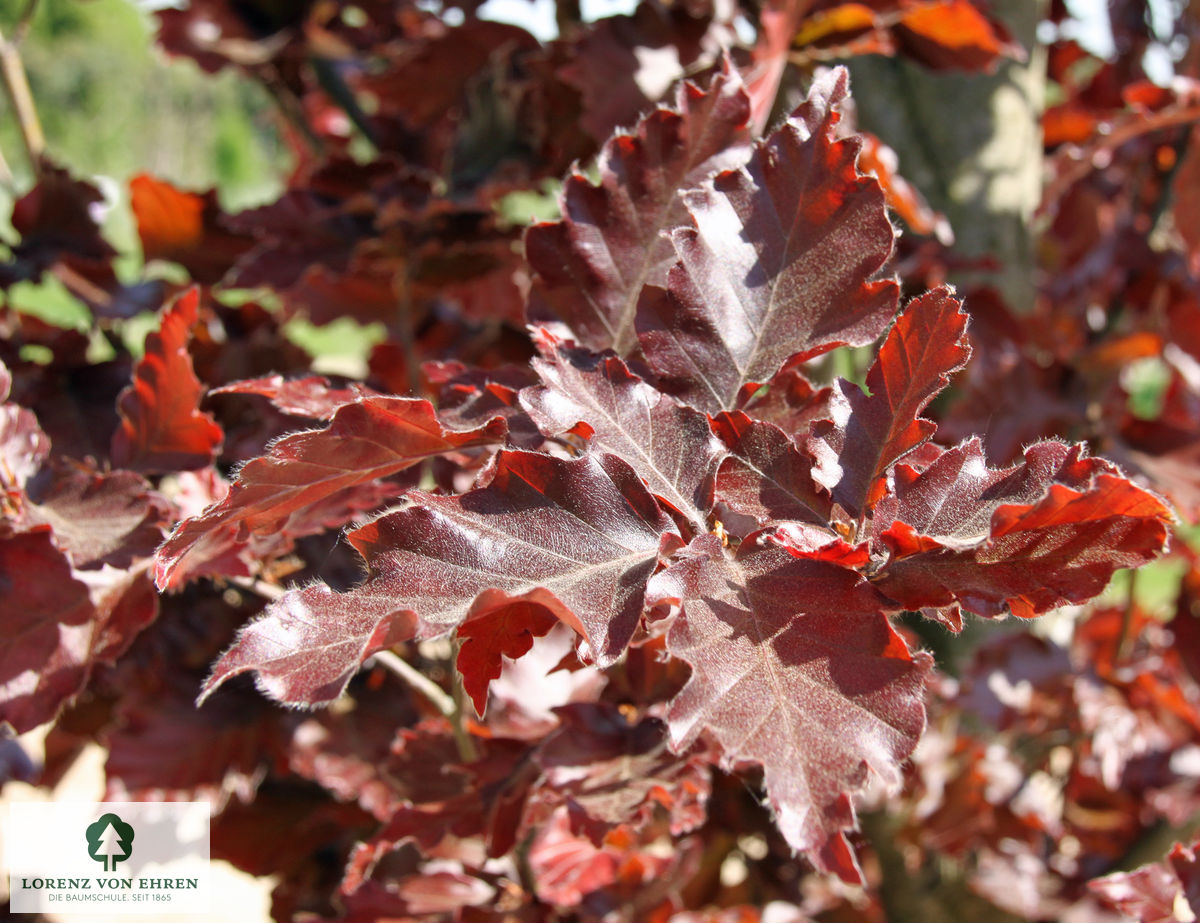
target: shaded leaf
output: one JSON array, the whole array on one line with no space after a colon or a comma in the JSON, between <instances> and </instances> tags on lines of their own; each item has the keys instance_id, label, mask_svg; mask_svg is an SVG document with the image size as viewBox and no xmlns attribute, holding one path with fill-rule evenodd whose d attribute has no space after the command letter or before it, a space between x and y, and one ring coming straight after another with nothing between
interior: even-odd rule
<instances>
[{"instance_id":1,"label":"shaded leaf","mask_svg":"<svg viewBox=\"0 0 1200 923\"><path fill-rule=\"evenodd\" d=\"M146 472L166 472L199 468L211 462L223 439L222 428L198 408L205 389L195 374L188 350L191 326L197 321L199 292L193 289L179 298L162 316L159 330L147 335L145 353L135 369L133 382L117 400L122 422L113 436L111 454L115 466Z\"/></svg>"},{"instance_id":2,"label":"shaded leaf","mask_svg":"<svg viewBox=\"0 0 1200 923\"><path fill-rule=\"evenodd\" d=\"M387 515L350 533L349 540L368 563L370 575L365 583L343 594L321 584L287 594L241 631L233 647L220 659L204 688L205 697L231 676L254 670L260 688L279 701L317 706L335 699L369 655L408 638L441 634L470 618L481 618L519 603L542 606L583 634L598 662L611 663L625 649L642 613L644 585L656 565L663 539L678 538L673 526L627 464L612 455L565 460L528 452L506 451L497 456L486 485L454 498L411 492L410 507Z\"/></svg>"},{"instance_id":3,"label":"shaded leaf","mask_svg":"<svg viewBox=\"0 0 1200 923\"><path fill-rule=\"evenodd\" d=\"M884 474L896 461L928 440L936 430L936 424L918 415L948 383L950 374L964 366L971 352L965 338L967 315L945 286L917 298L907 306L888 335L866 377L867 394L845 380L838 380L831 403L832 420L815 425L808 445L818 461L813 478L831 492L832 498L856 517L870 510L885 492Z\"/></svg>"},{"instance_id":4,"label":"shaded leaf","mask_svg":"<svg viewBox=\"0 0 1200 923\"><path fill-rule=\"evenodd\" d=\"M484 837L489 857L505 855L515 843L529 787L536 780L537 768L531 760L529 746L516 741L491 739L477 741L482 756L467 764L446 760L440 764L440 773L449 776L445 791L435 800L415 796L413 804L400 807L378 833L356 848L347 867L342 886L343 892L353 893L362 885L382 858L405 843L414 842L428 855L449 835ZM430 775L429 765L426 761L419 770L427 779Z\"/></svg>"},{"instance_id":5,"label":"shaded leaf","mask_svg":"<svg viewBox=\"0 0 1200 923\"><path fill-rule=\"evenodd\" d=\"M27 521L52 526L56 545L63 549L75 568L94 568L106 564L122 568L129 567L134 559L152 556L162 539L162 524L167 521L169 513L165 500L151 490L144 478L130 471L120 471L103 474L78 469L62 474L53 481L45 493L35 492L26 510Z\"/></svg>"},{"instance_id":6,"label":"shaded leaf","mask_svg":"<svg viewBox=\"0 0 1200 923\"><path fill-rule=\"evenodd\" d=\"M1176 843L1162 862L1145 865L1132 871L1114 873L1088 882L1088 887L1105 905L1140 923L1173 923L1196 918L1200 911L1200 862L1195 855L1196 843L1186 847L1181 843Z\"/></svg>"},{"instance_id":7,"label":"shaded leaf","mask_svg":"<svg viewBox=\"0 0 1200 923\"><path fill-rule=\"evenodd\" d=\"M825 525L832 516L831 501L813 479L813 461L777 426L751 418L740 412L718 414L713 421L713 427L731 452L721 463L716 482L717 498L735 512L752 518L758 526L777 520L796 520Z\"/></svg>"},{"instance_id":8,"label":"shaded leaf","mask_svg":"<svg viewBox=\"0 0 1200 923\"><path fill-rule=\"evenodd\" d=\"M43 527L0 539L0 663L0 720L9 722L19 734L55 717L64 703L81 689L87 672L78 659L78 640L87 638L95 611L86 585L74 577L66 557L54 546L50 529Z\"/></svg>"},{"instance_id":9,"label":"shaded leaf","mask_svg":"<svg viewBox=\"0 0 1200 923\"><path fill-rule=\"evenodd\" d=\"M842 345L864 345L882 333L895 311L898 289L892 280L873 280L892 253L894 236L877 180L861 175L855 167L860 145L856 138L836 140L837 106L848 97L848 73L839 69L815 81L808 99L782 127L757 146L746 167L725 172L683 196L695 226L678 229L671 236L679 260L670 271L666 289L647 288L638 309L637 324L642 349L664 388L709 412L734 408L745 386L766 381L782 368Z\"/></svg>"},{"instance_id":10,"label":"shaded leaf","mask_svg":"<svg viewBox=\"0 0 1200 923\"><path fill-rule=\"evenodd\" d=\"M656 806L669 814L671 833L678 835L696 829L704 822L711 783L704 755L694 752L677 756L669 751L665 724L655 717L630 722L615 705L603 703L576 703L554 709L562 727L545 738L535 757L544 772L543 783L535 798L547 805L567 804L572 832L585 834L598 846L611 828L627 823L638 830L654 819Z\"/></svg>"},{"instance_id":11,"label":"shaded leaf","mask_svg":"<svg viewBox=\"0 0 1200 923\"><path fill-rule=\"evenodd\" d=\"M643 117L631 134L619 134L607 142L600 156L598 185L577 172L567 179L562 194L563 220L531 226L525 237L526 255L540 278L531 295L530 316L533 321L560 320L582 346L598 350L610 348L625 356L637 347L633 316L643 284L663 284L675 255L669 241L661 235L686 219L679 191L721 170L742 164L748 154L749 102L735 71L727 66L705 91L686 83L679 88L673 108L660 108Z\"/></svg>"},{"instance_id":12,"label":"shaded leaf","mask_svg":"<svg viewBox=\"0 0 1200 923\"><path fill-rule=\"evenodd\" d=\"M367 510L391 494L384 486L371 484L424 460L454 450L502 440L506 429L502 418L494 418L480 427L457 431L444 426L427 400L377 396L339 406L326 429L293 434L273 443L270 454L246 463L226 497L203 514L179 525L158 553L158 581L161 588L178 585L206 564L255 536L282 533L295 537L345 523L356 511Z\"/></svg>"},{"instance_id":13,"label":"shaded leaf","mask_svg":"<svg viewBox=\"0 0 1200 923\"><path fill-rule=\"evenodd\" d=\"M96 186L74 178L65 170L44 160L38 166L38 183L13 204L11 223L22 239L12 249L12 263L0 266L0 285L6 286L18 281L35 280L60 260L69 260L81 272L98 271L103 273L116 252L102 237L94 210L104 203L104 196Z\"/></svg>"},{"instance_id":14,"label":"shaded leaf","mask_svg":"<svg viewBox=\"0 0 1200 923\"><path fill-rule=\"evenodd\" d=\"M832 387L815 387L798 369L787 369L772 377L765 386L749 396L738 408L756 420L773 423L794 439L800 439L807 434L812 423L828 417Z\"/></svg>"},{"instance_id":15,"label":"shaded leaf","mask_svg":"<svg viewBox=\"0 0 1200 923\"><path fill-rule=\"evenodd\" d=\"M198 709L195 704L196 675L185 672L146 680L146 688L122 698L114 728L105 735L107 795L111 800L139 801L161 799L165 796L178 800L209 800L219 809L229 800L249 801L283 743L282 726L289 718L249 689L242 689Z\"/></svg>"},{"instance_id":16,"label":"shaded leaf","mask_svg":"<svg viewBox=\"0 0 1200 923\"><path fill-rule=\"evenodd\" d=\"M679 603L680 613L667 634L667 650L692 665L692 677L670 705L668 720L673 746L681 750L702 734L712 736L722 747L722 764L731 767L747 761L762 766L768 798L779 828L793 849L805 851L814 862L848 880L860 880L857 865L842 833L856 824L850 796L864 788L872 771L891 788L900 783L900 763L912 752L924 728L923 683L932 661L926 654L912 655L881 611L882 600L859 575L831 563L795 557L783 548L748 537L734 556L725 551L713 535L696 538L678 562L652 579L647 594L648 604Z\"/></svg>"}]
</instances>

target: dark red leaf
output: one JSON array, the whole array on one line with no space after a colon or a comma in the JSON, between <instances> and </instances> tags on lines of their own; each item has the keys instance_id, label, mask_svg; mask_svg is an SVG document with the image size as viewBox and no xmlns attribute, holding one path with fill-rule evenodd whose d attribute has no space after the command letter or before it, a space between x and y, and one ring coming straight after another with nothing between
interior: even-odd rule
<instances>
[{"instance_id":1,"label":"dark red leaf","mask_svg":"<svg viewBox=\"0 0 1200 923\"><path fill-rule=\"evenodd\" d=\"M964 366L971 352L965 338L967 315L947 288L938 288L911 302L892 328L866 378L867 394L852 384L839 379L831 401L832 420L815 425L808 445L818 461L813 474L816 481L831 492L833 498L855 517L869 511L885 492L884 474L899 459L931 438L937 425L918 415L947 384L951 374Z\"/></svg>"},{"instance_id":2,"label":"dark red leaf","mask_svg":"<svg viewBox=\"0 0 1200 923\"><path fill-rule=\"evenodd\" d=\"M23 488L25 484L42 466L49 456L51 447L50 440L41 429L35 415L30 411L15 404L6 403L11 388L12 378L6 366L0 361L0 489Z\"/></svg>"},{"instance_id":3,"label":"dark red leaf","mask_svg":"<svg viewBox=\"0 0 1200 923\"><path fill-rule=\"evenodd\" d=\"M309 534L347 521L357 512L374 506L393 492L375 482L429 458L457 449L482 445L502 439L506 428L503 419L497 417L478 427L457 432L442 425L428 400L379 396L366 398L337 408L327 429L290 435L274 443L270 454L245 464L226 498L199 517L182 523L158 552L158 580L161 588L179 585L214 560L256 536Z\"/></svg>"},{"instance_id":4,"label":"dark red leaf","mask_svg":"<svg viewBox=\"0 0 1200 923\"><path fill-rule=\"evenodd\" d=\"M880 537L890 551L890 561L872 578L879 588L905 608L942 607L957 603L979 614L993 616L1009 611L1025 619L1067 603L1079 603L1101 592L1117 568L1138 566L1158 556L1166 545L1172 514L1158 498L1128 481L1110 462L1084 456L1082 447L1048 441L1027 448L1023 464L1004 470L987 469L978 441L971 441L946 452L920 475L903 466L896 468L896 500L880 504L875 513L880 527L891 521Z\"/></svg>"},{"instance_id":5,"label":"dark red leaf","mask_svg":"<svg viewBox=\"0 0 1200 923\"><path fill-rule=\"evenodd\" d=\"M515 741L491 739L477 742L483 755L468 764L447 760L441 762L439 772L451 776L447 790L437 795L437 800L415 797L413 804L400 807L378 833L356 849L347 867L341 890L346 893L354 893L369 876L379 860L405 843L414 841L425 854L430 854L449 835L480 837L486 842L488 856L500 856L509 851L515 843L529 788L538 775L527 746ZM412 769L427 779L431 774L426 761Z\"/></svg>"},{"instance_id":6,"label":"dark red leaf","mask_svg":"<svg viewBox=\"0 0 1200 923\"><path fill-rule=\"evenodd\" d=\"M378 689L356 688L354 711L323 710L308 717L294 728L288 747L288 763L293 772L320 785L340 801L355 802L380 821L386 821L407 801L437 800L443 787L457 783L458 773L443 770L433 777L428 771L429 762L444 763L445 754L428 747L407 747L409 740L423 733L431 721L412 729L419 719L409 696L396 693L404 681L397 679L395 683L383 685ZM424 735L446 743L451 757L455 756L452 738L447 737L441 725ZM416 758L401 762L394 754L412 749L417 751ZM413 771L417 766L426 771L419 773Z\"/></svg>"},{"instance_id":7,"label":"dark red leaf","mask_svg":"<svg viewBox=\"0 0 1200 923\"><path fill-rule=\"evenodd\" d=\"M237 381L211 390L210 394L252 394L267 397L276 408L289 415L318 420L330 420L339 407L375 393L365 386L354 384L346 388L333 388L325 377L311 376L294 379L286 379L281 375L272 375L260 378Z\"/></svg>"},{"instance_id":8,"label":"dark red leaf","mask_svg":"<svg viewBox=\"0 0 1200 923\"><path fill-rule=\"evenodd\" d=\"M501 675L502 658L518 659L531 649L534 639L547 633L560 621L553 611L535 603L514 602L475 614L459 626L457 634L460 644L456 665L462 677L463 688L472 699L477 715L482 716L485 710L490 683Z\"/></svg>"},{"instance_id":9,"label":"dark red leaf","mask_svg":"<svg viewBox=\"0 0 1200 923\"><path fill-rule=\"evenodd\" d=\"M837 69L815 82L806 103L777 131L756 147L745 168L726 171L683 197L695 226L678 229L671 235L679 261L669 272L667 289L647 288L638 309L637 325L643 351L665 389L710 412L736 408L741 392L748 384L766 382L782 368L844 344L868 344L885 329L896 309L897 287L892 280L873 280L892 253L894 236L877 180L861 175L855 166L860 145L856 139L835 140L836 107L848 97L848 75Z\"/></svg>"},{"instance_id":10,"label":"dark red leaf","mask_svg":"<svg viewBox=\"0 0 1200 923\"><path fill-rule=\"evenodd\" d=\"M246 688L199 708L195 706L196 677L188 672L172 676L145 678L146 688L122 698L118 711L119 720L103 740L108 753L106 768L108 797L113 800L157 800L166 797L181 800L210 800L219 808L232 796L243 802L252 798L266 770L282 747L283 733L281 726L288 717Z\"/></svg>"},{"instance_id":11,"label":"dark red leaf","mask_svg":"<svg viewBox=\"0 0 1200 923\"><path fill-rule=\"evenodd\" d=\"M104 196L94 185L74 178L65 170L42 160L37 185L14 203L11 220L13 228L21 235L21 242L12 248L13 264L0 267L0 284L7 285L17 281L37 279L47 269L64 259L74 262L83 271L104 271L117 252L102 238L94 210L104 202Z\"/></svg>"},{"instance_id":12,"label":"dark red leaf","mask_svg":"<svg viewBox=\"0 0 1200 923\"><path fill-rule=\"evenodd\" d=\"M147 336L145 353L135 370L133 383L121 394L118 405L122 420L113 436L111 453L115 466L146 472L167 472L200 468L211 462L223 439L222 429L198 407L205 390L195 374L187 346L198 314L199 292L193 289L181 297L163 314L159 330Z\"/></svg>"},{"instance_id":13,"label":"dark red leaf","mask_svg":"<svg viewBox=\"0 0 1200 923\"><path fill-rule=\"evenodd\" d=\"M56 545L63 550L75 568L96 568L106 564L121 568L129 567L135 558L149 558L162 540L162 526L169 518L168 508L164 499L151 491L150 486L140 475L127 471L100 474L78 469L62 474L53 481L45 493L35 492L27 509L27 521L52 526Z\"/></svg>"},{"instance_id":14,"label":"dark red leaf","mask_svg":"<svg viewBox=\"0 0 1200 923\"><path fill-rule=\"evenodd\" d=\"M261 786L249 804L233 798L211 819L211 859L226 861L250 875L261 876L299 877L327 890L336 888L336 865L353 844L372 830L371 818L354 805L334 803L318 788L291 780L278 782L272 780ZM279 836L281 830L287 830L287 836Z\"/></svg>"},{"instance_id":15,"label":"dark red leaf","mask_svg":"<svg viewBox=\"0 0 1200 923\"><path fill-rule=\"evenodd\" d=\"M532 363L544 384L521 391L521 402L548 436L571 431L590 440L593 450L618 455L630 463L652 492L685 517L703 527L703 518L712 505L713 475L723 451L704 414L680 404L634 376L618 357L603 358L581 351L555 347L547 349L547 358Z\"/></svg>"},{"instance_id":16,"label":"dark red leaf","mask_svg":"<svg viewBox=\"0 0 1200 923\"><path fill-rule=\"evenodd\" d=\"M634 314L642 287L647 283L662 285L675 255L669 241L660 235L687 220L678 192L721 170L741 165L748 155L749 102L735 71L727 67L705 92L688 83L678 90L674 108L660 108L642 118L632 134L619 134L606 144L601 155L598 186L578 172L567 179L563 192L563 221L534 225L525 233L526 256L540 278L531 296L530 317L536 321L558 320L564 323L581 345L598 350L610 348L625 356L637 348Z\"/></svg>"},{"instance_id":17,"label":"dark red leaf","mask_svg":"<svg viewBox=\"0 0 1200 923\"><path fill-rule=\"evenodd\" d=\"M746 761L763 767L768 799L781 832L793 849L806 851L814 862L848 880L859 880L859 871L842 832L856 823L850 796L863 788L873 772L892 788L900 783L900 763L912 752L924 728L923 685L932 660L925 654L912 655L881 611L883 601L858 574L827 562L794 557L782 548L748 536L735 556L728 553L714 536L700 536L673 566L651 579L647 603L679 602L681 609L667 636L668 651L692 664L692 678L671 704L667 718L674 747L684 748L701 735L710 735L722 748L722 764L730 768Z\"/></svg>"},{"instance_id":18,"label":"dark red leaf","mask_svg":"<svg viewBox=\"0 0 1200 923\"><path fill-rule=\"evenodd\" d=\"M563 725L544 740L535 757L545 774L537 798L545 805L567 804L573 832L586 834L599 846L608 830L625 823L638 830L654 819L656 805L669 815L671 832L677 836L699 827L706 818L705 808L711 787L706 760L697 752L675 756L668 750L665 724L655 718L631 722L613 704L577 703L555 709Z\"/></svg>"},{"instance_id":19,"label":"dark red leaf","mask_svg":"<svg viewBox=\"0 0 1200 923\"><path fill-rule=\"evenodd\" d=\"M281 702L323 705L336 698L367 657L410 637L442 634L465 621L521 603L541 606L572 626L587 640L595 658L606 665L617 658L631 639L643 609L643 586L656 565L663 540L677 537L674 527L627 464L612 456L591 456L567 461L529 452L501 452L486 485L454 498L412 492L409 508L385 516L350 533L349 539L371 569L368 581L347 593L336 593L323 584L288 593L240 633L233 647L220 659L203 691L206 696L232 675L256 671L260 688Z\"/></svg>"},{"instance_id":20,"label":"dark red leaf","mask_svg":"<svg viewBox=\"0 0 1200 923\"><path fill-rule=\"evenodd\" d=\"M776 520L798 520L824 525L831 518L831 502L828 496L813 480L813 462L778 426L752 419L742 412L721 413L713 419L713 427L731 453L721 464L716 481L716 498L736 513L751 517L756 527Z\"/></svg>"},{"instance_id":21,"label":"dark red leaf","mask_svg":"<svg viewBox=\"0 0 1200 923\"><path fill-rule=\"evenodd\" d=\"M1173 178L1174 203L1173 214L1175 225L1187 248L1189 264L1193 277L1200 274L1200 129L1193 128L1189 136L1186 152Z\"/></svg>"},{"instance_id":22,"label":"dark red leaf","mask_svg":"<svg viewBox=\"0 0 1200 923\"><path fill-rule=\"evenodd\" d=\"M55 717L62 705L79 691L87 675L80 657L80 647L86 657L87 641L95 614L87 586L74 577L66 557L54 545L50 528L42 527L0 539L0 627L0 718L21 733Z\"/></svg>"},{"instance_id":23,"label":"dark red leaf","mask_svg":"<svg viewBox=\"0 0 1200 923\"><path fill-rule=\"evenodd\" d=\"M1194 919L1200 912L1200 862L1195 855L1196 844L1186 847L1177 842L1163 862L1145 865L1130 872L1120 872L1090 881L1087 886L1106 905L1139 923L1176 923L1181 920Z\"/></svg>"},{"instance_id":24,"label":"dark red leaf","mask_svg":"<svg viewBox=\"0 0 1200 923\"><path fill-rule=\"evenodd\" d=\"M37 527L0 541L0 596L8 607L1 610L5 642L0 648L0 719L9 721L20 733L52 718L84 688L96 664L111 664L126 651L138 633L156 618L159 604L145 563L129 572L110 568L85 574L73 574L65 557L53 546L48 529Z\"/></svg>"},{"instance_id":25,"label":"dark red leaf","mask_svg":"<svg viewBox=\"0 0 1200 923\"><path fill-rule=\"evenodd\" d=\"M797 369L788 369L777 374L761 389L748 397L738 408L754 419L774 424L794 439L800 439L806 436L812 423L828 417L832 388L815 386Z\"/></svg>"}]
</instances>

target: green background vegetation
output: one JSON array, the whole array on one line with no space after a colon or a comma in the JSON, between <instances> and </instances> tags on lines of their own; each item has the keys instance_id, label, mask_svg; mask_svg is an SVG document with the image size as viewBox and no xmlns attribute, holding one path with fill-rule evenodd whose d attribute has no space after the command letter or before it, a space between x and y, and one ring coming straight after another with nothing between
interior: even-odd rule
<instances>
[{"instance_id":1,"label":"green background vegetation","mask_svg":"<svg viewBox=\"0 0 1200 923\"><path fill-rule=\"evenodd\" d=\"M279 193L288 159L279 135L272 104L262 87L232 72L206 76L191 61L169 59L152 42L155 25L152 13L126 0L40 0L21 51L46 136L48 154L82 176L109 177L123 189L129 177L142 170L191 189L218 187L225 206L235 208L261 202ZM5 117L0 120L0 145L23 192L31 178L10 106L4 99ZM10 33L27 0L0 0L0 27Z\"/></svg>"}]
</instances>

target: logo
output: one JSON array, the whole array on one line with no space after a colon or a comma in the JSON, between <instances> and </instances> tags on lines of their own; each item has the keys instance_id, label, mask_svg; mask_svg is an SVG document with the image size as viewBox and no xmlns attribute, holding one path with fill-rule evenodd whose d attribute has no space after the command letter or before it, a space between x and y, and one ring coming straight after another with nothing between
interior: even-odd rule
<instances>
[{"instance_id":1,"label":"logo","mask_svg":"<svg viewBox=\"0 0 1200 923\"><path fill-rule=\"evenodd\" d=\"M209 830L211 810L208 802L18 802L9 803L0 838L9 891L9 912L17 914L94 914L116 919L138 914L208 914L211 883Z\"/></svg>"},{"instance_id":2,"label":"logo","mask_svg":"<svg viewBox=\"0 0 1200 923\"><path fill-rule=\"evenodd\" d=\"M88 853L94 860L103 864L105 872L114 872L118 862L128 860L131 856L135 834L133 826L123 821L116 813L106 813L86 828L86 839L88 846Z\"/></svg>"}]
</instances>

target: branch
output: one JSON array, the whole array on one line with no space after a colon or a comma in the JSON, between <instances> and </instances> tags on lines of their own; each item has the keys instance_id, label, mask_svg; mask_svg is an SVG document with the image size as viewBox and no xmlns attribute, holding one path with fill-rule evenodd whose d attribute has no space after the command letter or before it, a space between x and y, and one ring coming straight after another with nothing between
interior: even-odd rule
<instances>
[{"instance_id":1,"label":"branch","mask_svg":"<svg viewBox=\"0 0 1200 923\"><path fill-rule=\"evenodd\" d=\"M249 577L232 576L227 578L229 582L243 589L253 593L271 602L277 601L285 594L285 590L279 587L261 580Z\"/></svg>"},{"instance_id":2,"label":"branch","mask_svg":"<svg viewBox=\"0 0 1200 923\"><path fill-rule=\"evenodd\" d=\"M25 69L19 51L19 43L28 27L23 17L17 27L16 40L10 41L0 31L0 79L13 106L26 150L35 173L40 172L42 155L45 149L45 139L30 89ZM36 4L30 3L26 10L27 15L32 16L32 9Z\"/></svg>"},{"instance_id":3,"label":"branch","mask_svg":"<svg viewBox=\"0 0 1200 923\"><path fill-rule=\"evenodd\" d=\"M460 757L466 762L473 762L478 755L472 739L465 729L463 722L463 711L456 699L402 658L390 651L384 650L374 654L370 661L391 671L424 696L451 724Z\"/></svg>"},{"instance_id":4,"label":"branch","mask_svg":"<svg viewBox=\"0 0 1200 923\"><path fill-rule=\"evenodd\" d=\"M29 32L39 4L39 0L28 0L13 30L12 44L19 47L23 43Z\"/></svg>"}]
</instances>

